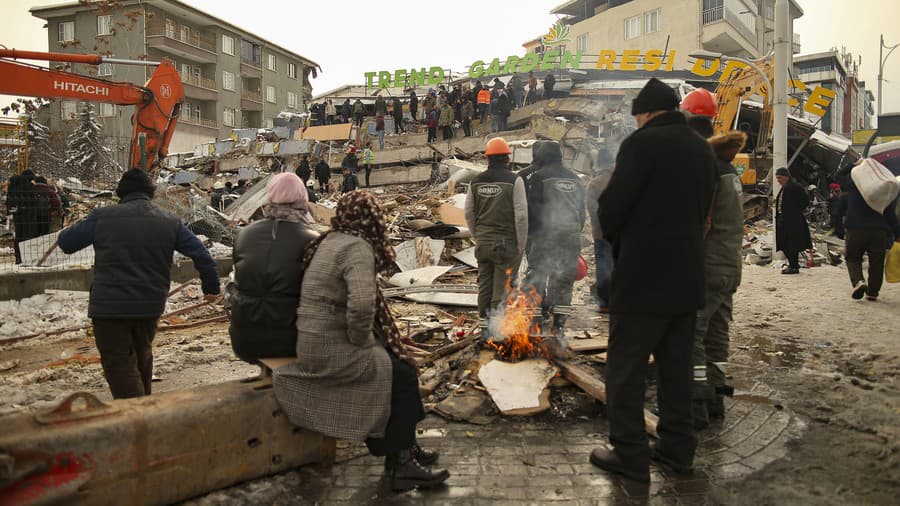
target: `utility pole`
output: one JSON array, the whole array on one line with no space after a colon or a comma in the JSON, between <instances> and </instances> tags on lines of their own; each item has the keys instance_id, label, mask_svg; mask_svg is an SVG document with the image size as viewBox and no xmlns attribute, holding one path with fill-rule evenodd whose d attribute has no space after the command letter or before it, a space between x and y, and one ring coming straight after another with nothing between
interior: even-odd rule
<instances>
[{"instance_id":1,"label":"utility pole","mask_svg":"<svg viewBox=\"0 0 900 506\"><path fill-rule=\"evenodd\" d=\"M777 237L775 227L776 197L778 190L775 175L777 169L787 166L788 87L788 67L791 63L792 31L788 0L776 0L775 7L775 15L774 64L775 68L773 89L773 163L770 176L772 192L773 220L773 236Z\"/></svg>"},{"instance_id":2,"label":"utility pole","mask_svg":"<svg viewBox=\"0 0 900 506\"><path fill-rule=\"evenodd\" d=\"M879 117L882 112L882 95L883 73L883 68L886 61L891 54L900 44L896 44L892 46L885 45L883 35L882 33L880 37L879 54L879 62L877 98L877 112ZM889 49L888 53L882 57L883 49Z\"/></svg>"}]
</instances>

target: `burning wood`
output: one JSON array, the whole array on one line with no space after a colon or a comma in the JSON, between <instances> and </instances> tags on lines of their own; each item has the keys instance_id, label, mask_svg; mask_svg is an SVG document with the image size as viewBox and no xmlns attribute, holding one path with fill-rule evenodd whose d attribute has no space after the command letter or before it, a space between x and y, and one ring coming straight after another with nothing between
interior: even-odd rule
<instances>
[{"instance_id":1,"label":"burning wood","mask_svg":"<svg viewBox=\"0 0 900 506\"><path fill-rule=\"evenodd\" d=\"M514 362L527 358L540 356L553 359L551 355L542 344L542 331L540 323L542 297L532 285L523 289L512 289L510 272L508 270L507 289L510 293L505 305L493 319L498 322L495 333L499 338L487 340L487 345L494 349L501 359Z\"/></svg>"}]
</instances>

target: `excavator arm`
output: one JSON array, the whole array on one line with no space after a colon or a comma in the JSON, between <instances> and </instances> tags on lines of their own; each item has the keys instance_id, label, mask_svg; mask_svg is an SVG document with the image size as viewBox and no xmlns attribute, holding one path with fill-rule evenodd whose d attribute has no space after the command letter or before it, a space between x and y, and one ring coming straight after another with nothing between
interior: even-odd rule
<instances>
[{"instance_id":1,"label":"excavator arm","mask_svg":"<svg viewBox=\"0 0 900 506\"><path fill-rule=\"evenodd\" d=\"M766 74L769 80L765 80L752 68L747 66L737 67L717 86L715 93L718 104L718 112L714 120L714 129L716 134L721 134L733 129L735 120L739 113L743 98L755 95L761 95L767 98L774 76L774 70L769 57L752 62ZM760 130L757 140L756 151L765 151L772 126L771 108L767 105L769 101L763 100L765 105L760 120Z\"/></svg>"},{"instance_id":2,"label":"excavator arm","mask_svg":"<svg viewBox=\"0 0 900 506\"><path fill-rule=\"evenodd\" d=\"M130 150L130 168L150 169L166 156L184 97L184 91L180 76L172 62L166 58L160 63L116 59L93 55L36 52L0 49L0 93L26 96L64 98L135 106L132 122L133 129ZM113 82L63 71L45 68L17 61L17 59L80 63L96 65L107 63L153 65L157 67L144 86L121 82Z\"/></svg>"}]
</instances>

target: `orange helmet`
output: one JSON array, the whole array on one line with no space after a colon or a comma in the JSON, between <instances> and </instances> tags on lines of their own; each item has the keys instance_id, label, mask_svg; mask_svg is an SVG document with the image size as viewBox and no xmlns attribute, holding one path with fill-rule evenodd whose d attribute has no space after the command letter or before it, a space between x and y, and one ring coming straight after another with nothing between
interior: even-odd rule
<instances>
[{"instance_id":1,"label":"orange helmet","mask_svg":"<svg viewBox=\"0 0 900 506\"><path fill-rule=\"evenodd\" d=\"M698 88L685 96L681 103L681 109L695 115L710 117L715 117L717 113L717 100L714 94L707 90L702 88Z\"/></svg>"},{"instance_id":2,"label":"orange helmet","mask_svg":"<svg viewBox=\"0 0 900 506\"><path fill-rule=\"evenodd\" d=\"M485 156L502 155L508 155L512 153L506 140L500 137L492 139L487 142L486 147L484 152Z\"/></svg>"}]
</instances>

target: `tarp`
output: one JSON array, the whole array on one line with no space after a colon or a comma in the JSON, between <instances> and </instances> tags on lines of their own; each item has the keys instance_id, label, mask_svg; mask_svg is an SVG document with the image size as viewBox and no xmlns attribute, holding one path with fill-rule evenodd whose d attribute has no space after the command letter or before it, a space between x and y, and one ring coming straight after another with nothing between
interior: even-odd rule
<instances>
[{"instance_id":1,"label":"tarp","mask_svg":"<svg viewBox=\"0 0 900 506\"><path fill-rule=\"evenodd\" d=\"M309 127L303 130L299 129L296 131L294 136L295 140L306 139L321 141L342 140L351 140L354 127L352 123L343 123L339 124Z\"/></svg>"}]
</instances>

